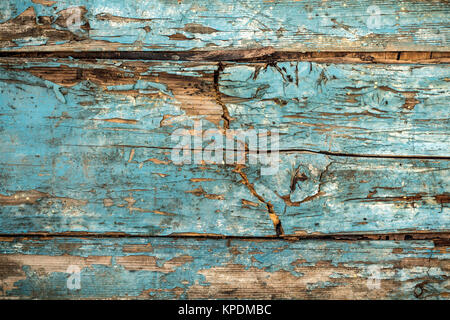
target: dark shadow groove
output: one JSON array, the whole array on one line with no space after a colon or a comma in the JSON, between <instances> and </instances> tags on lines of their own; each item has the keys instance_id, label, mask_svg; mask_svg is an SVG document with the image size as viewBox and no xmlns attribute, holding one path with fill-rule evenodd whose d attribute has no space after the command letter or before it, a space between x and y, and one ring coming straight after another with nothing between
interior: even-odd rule
<instances>
[{"instance_id":1,"label":"dark shadow groove","mask_svg":"<svg viewBox=\"0 0 450 320\"><path fill-rule=\"evenodd\" d=\"M230 239L241 240L258 241L262 240L301 241L307 240L350 241L416 241L420 240L425 241L427 240L444 245L450 245L450 231L436 232L413 232L383 233L365 233L319 234L298 235L266 236L237 236L213 234L196 234L186 233L163 235L134 234L118 233L70 232L58 233L36 232L28 233L0 234L0 238L39 238L43 239L62 238L88 238L92 239L111 238L142 238L189 239L210 239L225 240Z\"/></svg>"},{"instance_id":2,"label":"dark shadow groove","mask_svg":"<svg viewBox=\"0 0 450 320\"><path fill-rule=\"evenodd\" d=\"M181 61L250 62L261 62L272 63L278 61L311 61L327 63L333 62L338 63L386 63L390 64L407 63L429 63L434 64L450 62L450 52L418 51L393 51L371 52L354 52L350 51L334 52L329 51L311 52L297 52L275 51L269 47L267 48L244 50L227 50L205 51L194 50L190 51L53 51L49 52L19 51L0 51L0 57L25 58L63 58L86 59L112 59L135 60L160 60L165 61L170 60Z\"/></svg>"},{"instance_id":3,"label":"dark shadow groove","mask_svg":"<svg viewBox=\"0 0 450 320\"><path fill-rule=\"evenodd\" d=\"M392 159L406 159L429 160L450 160L450 156L442 156L420 155L404 155L374 154L360 154L348 153L325 151L318 150L320 151L305 149L298 148L300 149L284 149L278 150L279 153L307 153L320 154L339 157L369 158ZM174 148L168 147L145 146L141 145L83 145L63 144L62 146L82 147L97 148L139 148L154 149L167 150L171 150ZM246 153L251 152L255 152L264 153L264 150L245 150ZM223 152L230 151L239 152L243 150L231 149L224 149ZM190 151L202 151L199 149L191 148ZM276 151L274 150L270 152Z\"/></svg>"}]
</instances>

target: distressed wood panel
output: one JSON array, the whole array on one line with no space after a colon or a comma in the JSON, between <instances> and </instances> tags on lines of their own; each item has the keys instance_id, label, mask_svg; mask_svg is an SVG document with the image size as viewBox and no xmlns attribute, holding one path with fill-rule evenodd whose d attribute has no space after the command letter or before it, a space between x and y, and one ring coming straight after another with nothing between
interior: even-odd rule
<instances>
[{"instance_id":1,"label":"distressed wood panel","mask_svg":"<svg viewBox=\"0 0 450 320\"><path fill-rule=\"evenodd\" d=\"M305 62L278 62L273 64L227 65L220 74L219 89L223 95L222 100L227 107L230 120L230 128L262 128L279 131L281 136L281 149L294 149L303 148L308 150L366 154L429 155L437 155L448 156L450 147L449 137L450 113L449 104L450 98L449 65L428 66L406 65L321 64Z\"/></svg>"},{"instance_id":2,"label":"distressed wood panel","mask_svg":"<svg viewBox=\"0 0 450 320\"><path fill-rule=\"evenodd\" d=\"M0 4L0 299L98 298L103 299L231 298L236 299L450 299L449 129L450 125L449 4L447 0L421 1L365 0L361 1L165 0L122 1L118 0L4 0ZM198 156L211 139L189 145L190 155L198 162L180 164L174 161L174 131L182 129L198 138L208 129L231 134L237 130L260 130L260 136L280 134L280 156L272 154L270 175L260 153L258 165L247 163L256 150L248 143L245 164L227 164L224 157L212 164ZM70 273L80 271L80 288L69 287ZM236 146L225 145L228 152Z\"/></svg>"},{"instance_id":3,"label":"distressed wood panel","mask_svg":"<svg viewBox=\"0 0 450 320\"><path fill-rule=\"evenodd\" d=\"M449 164L448 160L356 158L297 152L280 154L280 159L273 158L274 175L262 175L261 165L190 164L176 165L171 160L171 150L148 148L118 147L69 147L63 143L53 148L45 148L41 145L32 150L13 144L3 147L1 158L0 211L1 234L40 232L49 233L85 232L148 235L197 234L211 234L249 236L361 233L386 233L432 231L439 232L450 231L449 188Z\"/></svg>"},{"instance_id":4,"label":"distressed wood panel","mask_svg":"<svg viewBox=\"0 0 450 320\"><path fill-rule=\"evenodd\" d=\"M448 51L450 29L448 23L450 12L448 1L397 1L391 0L369 1L324 1L316 0L302 1L288 0L282 1L236 0L207 1L203 0L173 1L72 0L56 1L25 0L7 0L0 4L0 41L2 50L28 50L37 51L72 50L169 50L180 51L196 49L202 50L252 49L271 46L274 50L288 51L345 50L353 51L420 50Z\"/></svg>"},{"instance_id":5,"label":"distressed wood panel","mask_svg":"<svg viewBox=\"0 0 450 320\"><path fill-rule=\"evenodd\" d=\"M4 72L0 73L1 185L1 233L8 234L33 232L60 233L68 232L121 233L143 235L166 235L184 233L250 236L356 233L378 233L406 231L449 231L448 188L448 160L435 158L448 156L448 65L435 66L296 63L258 64L218 64L213 62L91 61L4 58L0 61ZM172 163L171 148L175 145L170 136L177 128L192 129L193 121L204 119L204 128L239 129L260 128L281 131L281 149L301 149L362 154L431 155L430 159L396 159L334 156L307 152L282 152L275 176L263 176L259 165L249 167L206 163L179 166Z\"/></svg>"},{"instance_id":6,"label":"distressed wood panel","mask_svg":"<svg viewBox=\"0 0 450 320\"><path fill-rule=\"evenodd\" d=\"M173 298L293 299L449 299L450 250L446 244L435 245L432 241L299 241L295 242L275 241L169 239L77 239L8 239L0 240L0 294L1 298L45 298L60 299L99 298L152 299ZM80 270L80 289L70 290L67 286L70 274L68 270L76 270Z\"/></svg>"},{"instance_id":7,"label":"distressed wood panel","mask_svg":"<svg viewBox=\"0 0 450 320\"><path fill-rule=\"evenodd\" d=\"M450 110L448 104L450 92L449 88L450 68L448 64L434 65L409 65L347 64L304 62L289 62L241 64L220 64L211 62L137 61L115 60L24 59L1 58L0 90L1 108L0 124L4 131L2 139L30 148L53 148L63 144L67 145L169 147L175 145L169 136L178 128L192 129L196 120L202 120L203 129L214 128L279 130L280 135L280 149L355 154L449 157L449 140Z\"/></svg>"}]
</instances>

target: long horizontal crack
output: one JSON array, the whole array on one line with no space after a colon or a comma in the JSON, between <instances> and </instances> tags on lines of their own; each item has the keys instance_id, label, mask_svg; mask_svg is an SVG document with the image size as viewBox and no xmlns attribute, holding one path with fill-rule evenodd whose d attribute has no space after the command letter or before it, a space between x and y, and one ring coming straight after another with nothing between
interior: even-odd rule
<instances>
[{"instance_id":1,"label":"long horizontal crack","mask_svg":"<svg viewBox=\"0 0 450 320\"><path fill-rule=\"evenodd\" d=\"M284 149L278 151L282 153L297 152L304 152L320 154L341 157L350 157L373 158L382 158L405 159L425 159L436 160L434 159L441 160L450 160L450 156L440 156L418 155L399 155L379 154L381 155L373 154L366 154L344 153L338 152L322 151L318 151L303 149Z\"/></svg>"},{"instance_id":2,"label":"long horizontal crack","mask_svg":"<svg viewBox=\"0 0 450 320\"><path fill-rule=\"evenodd\" d=\"M137 60L174 60L197 61L224 61L247 62L263 62L286 61L311 61L327 63L331 62L340 63L386 63L390 64L407 63L429 63L433 64L450 62L450 52L432 51L408 51L354 52L350 51L334 52L320 51L322 52L296 52L276 51L270 47L246 50L186 51L85 51L78 52L74 51L32 52L34 51L4 51L0 52L0 57L31 58L62 58L89 59L114 59Z\"/></svg>"},{"instance_id":3,"label":"long horizontal crack","mask_svg":"<svg viewBox=\"0 0 450 320\"><path fill-rule=\"evenodd\" d=\"M60 233L40 232L26 233L0 234L0 242L2 239L21 238L39 238L43 239L60 238L89 238L93 239L112 238L161 238L174 239L181 238L185 239L189 238L196 239L230 239L255 241L266 240L298 241L313 240L346 241L414 241L422 240L425 241L432 241L441 245L450 246L450 230L443 232L409 232L387 233L363 233L321 234L291 235L287 234L278 236L273 235L267 236L241 236L213 234L189 233L182 233L163 235L130 234L115 232L104 233L84 232L68 232Z\"/></svg>"},{"instance_id":4,"label":"long horizontal crack","mask_svg":"<svg viewBox=\"0 0 450 320\"><path fill-rule=\"evenodd\" d=\"M401 155L379 154L365 154L347 153L316 150L302 149L282 149L277 151L280 153L308 153L328 155L332 156L341 157L379 158L404 159L443 160L450 160L450 156L442 156L420 155ZM154 149L167 150L171 150L174 148L168 147L145 146L139 145L96 145L90 145L68 144L64 144L61 146L86 147L93 148L97 147L102 148L143 148ZM222 151L232 151L236 152L242 150L232 149L225 149ZM193 152L196 151L201 151L200 149L190 148L189 150ZM262 151L250 150L246 150L246 152L260 152Z\"/></svg>"}]
</instances>

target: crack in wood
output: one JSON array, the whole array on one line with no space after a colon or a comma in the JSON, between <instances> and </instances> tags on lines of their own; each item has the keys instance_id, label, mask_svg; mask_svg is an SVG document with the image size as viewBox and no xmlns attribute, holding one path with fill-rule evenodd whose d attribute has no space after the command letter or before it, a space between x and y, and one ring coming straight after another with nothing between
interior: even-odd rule
<instances>
[{"instance_id":1,"label":"crack in wood","mask_svg":"<svg viewBox=\"0 0 450 320\"><path fill-rule=\"evenodd\" d=\"M219 87L220 73L223 71L224 67L223 65L220 61L217 68L214 71L214 87L216 100L217 102L222 108L223 113L221 117L223 120L223 127L225 131L230 128L230 122L232 119L230 116L228 109L226 105L222 100L220 91Z\"/></svg>"},{"instance_id":2,"label":"crack in wood","mask_svg":"<svg viewBox=\"0 0 450 320\"><path fill-rule=\"evenodd\" d=\"M269 47L265 48L246 50L219 50L207 52L197 50L187 51L134 51L130 52L112 51L60 51L44 52L22 51L6 51L0 52L0 57L31 58L63 58L84 59L107 59L140 60L158 60L165 61L169 60L180 61L246 62L260 62L272 63L278 61L302 61L324 63L361 63L384 64L422 63L431 64L450 63L450 52L418 51L399 51L367 52L337 51L329 52L325 51L315 52L297 52L275 51Z\"/></svg>"},{"instance_id":3,"label":"crack in wood","mask_svg":"<svg viewBox=\"0 0 450 320\"><path fill-rule=\"evenodd\" d=\"M319 154L340 157L368 158L391 159L435 160L450 160L450 156L440 156L418 155L400 155L378 154L363 154L345 153L325 151L320 150L300 149L281 149L277 151L280 153L306 153ZM88 144L84 145L74 144L62 144L62 146L84 147L95 148L143 148L150 149L171 150L174 148L168 147L160 147L152 146L115 144L109 145L96 145ZM224 148L223 151L232 151L236 152L241 150L236 149ZM190 148L187 150L194 151L203 151L195 148ZM245 152L254 152L258 150L246 149Z\"/></svg>"},{"instance_id":4,"label":"crack in wood","mask_svg":"<svg viewBox=\"0 0 450 320\"><path fill-rule=\"evenodd\" d=\"M308 196L303 199L299 201L294 201L294 203L291 199L291 194L296 190L297 181L305 181L309 178L304 174L299 174L300 166L296 169L292 178L290 188L291 192L286 195L279 195L276 191L274 192L279 198L283 200L286 206L297 207L301 204L312 200L326 194L321 190L323 183L323 176L328 170L332 162L330 162L320 174L318 181L319 181L318 187L316 193L310 196Z\"/></svg>"},{"instance_id":5,"label":"crack in wood","mask_svg":"<svg viewBox=\"0 0 450 320\"><path fill-rule=\"evenodd\" d=\"M242 182L249 190L258 200L266 205L269 215L270 218L274 226L277 237L285 235L284 234L284 230L283 230L281 221L276 213L275 214L274 208L271 202L270 201L266 201L262 196L257 193L252 183L250 183L246 175L242 170L243 166L241 165L237 165L235 169L232 171L238 173L241 177L242 178Z\"/></svg>"},{"instance_id":6,"label":"crack in wood","mask_svg":"<svg viewBox=\"0 0 450 320\"><path fill-rule=\"evenodd\" d=\"M314 240L321 241L326 240L352 242L359 241L415 241L419 240L426 241L432 241L438 247L450 246L450 231L432 232L422 232L418 231L391 233L353 233L331 234L315 234L293 235L286 234L278 236L274 235L268 236L236 236L216 234L192 233L175 233L168 235L158 235L130 234L118 232L95 233L91 232L81 232L71 231L60 233L40 232L5 234L0 234L0 241L7 241L13 238L23 238L28 239L37 238L41 239L64 238L89 238L93 239L112 238L138 238L147 239L158 238L175 239L179 238L186 239L190 238L199 239L216 239L220 240L227 239L234 240L232 239L254 241L271 241L275 240L286 241L307 241Z\"/></svg>"}]
</instances>

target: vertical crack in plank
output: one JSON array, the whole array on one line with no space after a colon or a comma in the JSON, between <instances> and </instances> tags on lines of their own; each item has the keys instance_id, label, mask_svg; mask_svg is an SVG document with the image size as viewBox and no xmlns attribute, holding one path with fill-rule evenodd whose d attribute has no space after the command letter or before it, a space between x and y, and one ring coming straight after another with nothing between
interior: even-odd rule
<instances>
[{"instance_id":1,"label":"vertical crack in plank","mask_svg":"<svg viewBox=\"0 0 450 320\"><path fill-rule=\"evenodd\" d=\"M284 231L282 227L281 221L276 213L275 214L274 208L271 202L266 200L260 195L256 191L253 185L249 181L246 175L242 170L243 166L241 165L237 165L235 170L232 170L237 173L241 176L243 184L247 186L250 191L258 200L266 205L270 218L274 226L275 230L277 236L284 236ZM217 68L214 72L214 87L216 98L217 103L221 106L223 111L222 118L224 120L223 129L225 131L230 128L230 122L232 119L229 113L228 109L226 105L221 98L221 94L219 88L219 82L220 74L224 69L223 63L219 62Z\"/></svg>"},{"instance_id":2,"label":"vertical crack in plank","mask_svg":"<svg viewBox=\"0 0 450 320\"><path fill-rule=\"evenodd\" d=\"M218 67L214 72L214 87L216 99L217 103L222 107L223 112L222 116L221 116L224 122L223 126L225 130L229 129L231 118L228 110L226 104L222 101L221 96L221 94L219 88L219 80L220 74L223 70L224 68L223 64L220 62L218 63Z\"/></svg>"},{"instance_id":3,"label":"vertical crack in plank","mask_svg":"<svg viewBox=\"0 0 450 320\"><path fill-rule=\"evenodd\" d=\"M257 193L252 183L248 180L247 175L243 172L242 171L243 165L237 165L235 169L232 171L238 173L241 177L242 178L242 182L249 190L258 200L266 205L269 215L270 218L274 226L275 230L277 236L283 236L284 234L284 230L283 230L281 221L276 213L275 214L274 208L270 201L266 201L262 196Z\"/></svg>"},{"instance_id":4,"label":"vertical crack in plank","mask_svg":"<svg viewBox=\"0 0 450 320\"><path fill-rule=\"evenodd\" d=\"M317 191L314 195L310 196L309 196L298 202L299 205L305 202L310 201L325 194L322 190L323 180L323 176L328 172L330 165L331 167L332 162L330 162L320 174L319 178L319 182Z\"/></svg>"},{"instance_id":5,"label":"vertical crack in plank","mask_svg":"<svg viewBox=\"0 0 450 320\"><path fill-rule=\"evenodd\" d=\"M290 181L290 193L286 195L281 195L276 192L275 193L279 198L283 200L285 204L285 209L287 206L296 207L305 202L311 201L321 196L325 195L325 191L322 191L323 181L323 176L328 172L329 168L333 162L329 162L318 178L319 185L318 183L317 191L312 195L308 196L303 199L299 201L292 201L291 198L292 193L295 191L296 187L298 181L303 181L307 180L307 176L303 174L299 174L300 170L300 166L294 171Z\"/></svg>"}]
</instances>

